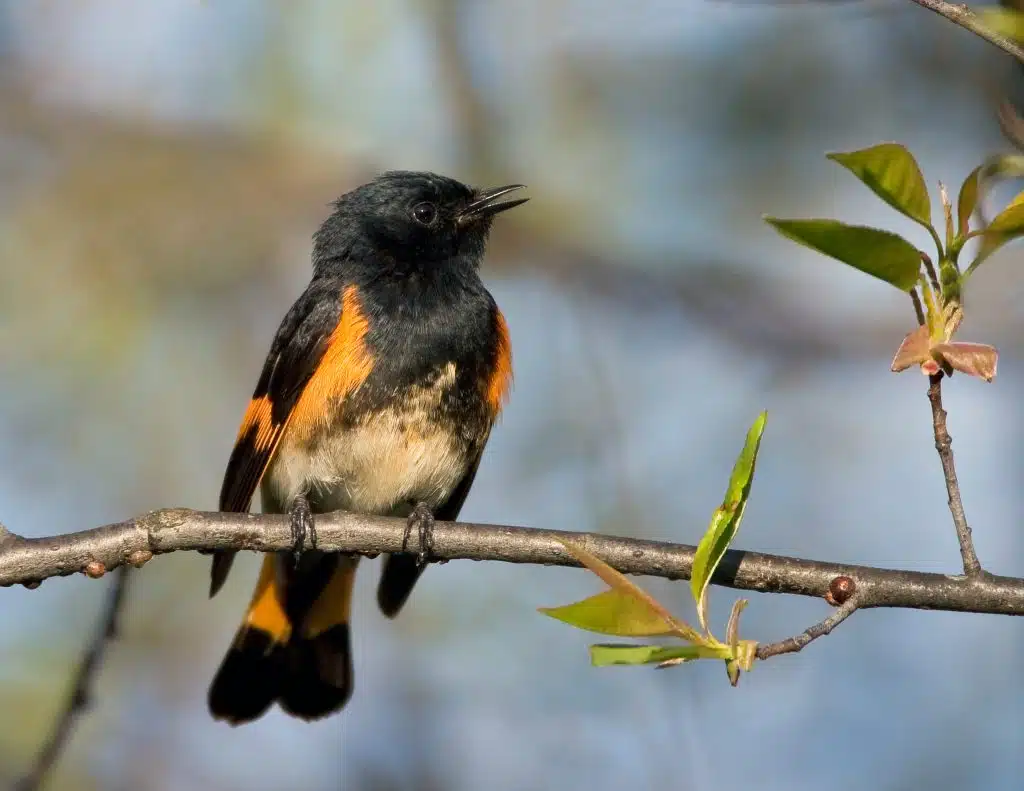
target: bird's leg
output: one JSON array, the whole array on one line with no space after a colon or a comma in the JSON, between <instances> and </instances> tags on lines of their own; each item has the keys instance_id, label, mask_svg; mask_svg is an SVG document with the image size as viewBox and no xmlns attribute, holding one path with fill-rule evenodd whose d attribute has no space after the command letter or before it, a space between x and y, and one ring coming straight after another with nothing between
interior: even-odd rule
<instances>
[{"instance_id":1,"label":"bird's leg","mask_svg":"<svg viewBox=\"0 0 1024 791\"><path fill-rule=\"evenodd\" d=\"M408 516L406 529L403 538L403 551L407 548L413 529L416 529L418 542L417 565L421 567L426 564L433 552L433 540L434 516L428 504L424 502L419 502Z\"/></svg>"},{"instance_id":2,"label":"bird's leg","mask_svg":"<svg viewBox=\"0 0 1024 791\"><path fill-rule=\"evenodd\" d=\"M303 552L308 548L315 549L317 540L313 517L308 500L305 495L299 494L292 502L289 511L291 534L293 545L292 553L295 565L297 566Z\"/></svg>"}]
</instances>

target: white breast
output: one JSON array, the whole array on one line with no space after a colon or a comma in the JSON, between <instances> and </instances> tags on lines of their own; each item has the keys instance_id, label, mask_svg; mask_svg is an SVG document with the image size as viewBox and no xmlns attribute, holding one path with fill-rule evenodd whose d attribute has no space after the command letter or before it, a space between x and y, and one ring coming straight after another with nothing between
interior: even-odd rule
<instances>
[{"instance_id":1,"label":"white breast","mask_svg":"<svg viewBox=\"0 0 1024 791\"><path fill-rule=\"evenodd\" d=\"M297 494L306 494L314 511L323 512L340 509L384 515L409 513L411 503L423 501L434 507L444 503L466 472L469 460L465 441L429 419L439 402L442 393L455 379L455 366L451 364L427 387L420 388L402 399L402 408L388 407L344 429L337 420L312 446L284 439L263 481L264 510L284 512Z\"/></svg>"}]
</instances>

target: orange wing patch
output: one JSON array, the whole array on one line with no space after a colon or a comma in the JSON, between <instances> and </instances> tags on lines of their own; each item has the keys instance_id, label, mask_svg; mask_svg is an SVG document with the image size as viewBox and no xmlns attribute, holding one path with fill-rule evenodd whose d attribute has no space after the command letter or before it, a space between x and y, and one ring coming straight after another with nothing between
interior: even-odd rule
<instances>
[{"instance_id":1,"label":"orange wing patch","mask_svg":"<svg viewBox=\"0 0 1024 791\"><path fill-rule=\"evenodd\" d=\"M251 400L243 417L236 441L241 441L254 427L256 432L252 439L256 450L263 451L271 448L280 430L280 426L275 429L272 420L272 404L268 396L265 395Z\"/></svg>"},{"instance_id":2,"label":"orange wing patch","mask_svg":"<svg viewBox=\"0 0 1024 791\"><path fill-rule=\"evenodd\" d=\"M247 511L253 494L258 486L281 439L286 423L274 425L272 417L273 404L269 396L263 395L250 401L242 421L229 465L219 507L225 511Z\"/></svg>"},{"instance_id":3,"label":"orange wing patch","mask_svg":"<svg viewBox=\"0 0 1024 791\"><path fill-rule=\"evenodd\" d=\"M343 398L364 382L373 366L373 359L365 345L369 324L360 304L356 287L348 286L343 290L341 315L331 335L320 344L323 351L282 422L274 423L274 409L277 405L279 415L288 404L279 402L281 398L287 398L287 387L275 376L268 384L268 391L251 400L242 421L225 477L220 503L221 511L248 511L252 496L259 485L287 429L300 440L308 440L332 415L331 400Z\"/></svg>"},{"instance_id":4,"label":"orange wing patch","mask_svg":"<svg viewBox=\"0 0 1024 791\"><path fill-rule=\"evenodd\" d=\"M330 338L322 359L307 384L289 418L293 433L301 440L308 440L330 417L332 411L327 407L332 400L339 400L350 394L363 384L371 372L374 361L366 345L366 336L369 330L368 318L363 313L356 286L347 286L343 293L341 318Z\"/></svg>"},{"instance_id":5,"label":"orange wing patch","mask_svg":"<svg viewBox=\"0 0 1024 791\"><path fill-rule=\"evenodd\" d=\"M507 323L501 311L495 308L495 319L497 332L495 361L493 370L486 384L486 398L494 414L498 414L508 399L513 379L511 344L509 331Z\"/></svg>"}]
</instances>

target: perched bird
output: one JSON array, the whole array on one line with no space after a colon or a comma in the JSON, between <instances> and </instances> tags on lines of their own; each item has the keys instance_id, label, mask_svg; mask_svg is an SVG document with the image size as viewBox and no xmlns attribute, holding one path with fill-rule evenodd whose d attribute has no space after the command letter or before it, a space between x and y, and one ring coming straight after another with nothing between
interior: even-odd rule
<instances>
[{"instance_id":1,"label":"perched bird","mask_svg":"<svg viewBox=\"0 0 1024 791\"><path fill-rule=\"evenodd\" d=\"M493 425L509 393L512 377L510 338L505 320L478 272L494 216L528 199L500 200L523 185L478 190L431 172L390 171L342 196L314 237L312 280L282 320L245 414L226 471L220 497L221 511L246 512L259 485L264 513L289 513L297 552L266 555L248 611L209 689L208 704L213 717L238 725L261 717L276 700L285 712L303 719L317 719L342 709L353 691L349 625L350 601L358 557L316 550L313 514L338 510L408 517L408 530L419 532L419 552L387 556L378 588L378 605L388 618L397 615L422 572L433 519L456 520L472 484ZM214 552L210 596L216 594L229 574L234 552Z\"/></svg>"}]
</instances>

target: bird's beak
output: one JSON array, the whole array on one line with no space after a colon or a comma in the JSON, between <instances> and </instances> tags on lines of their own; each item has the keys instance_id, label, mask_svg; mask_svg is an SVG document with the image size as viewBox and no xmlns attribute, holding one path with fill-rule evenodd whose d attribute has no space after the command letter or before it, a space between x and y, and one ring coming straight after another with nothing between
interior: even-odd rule
<instances>
[{"instance_id":1,"label":"bird's beak","mask_svg":"<svg viewBox=\"0 0 1024 791\"><path fill-rule=\"evenodd\" d=\"M472 201L458 214L457 223L460 227L521 205L530 199L526 198L497 202L499 198L513 191L524 188L520 183L491 189L479 190Z\"/></svg>"}]
</instances>

